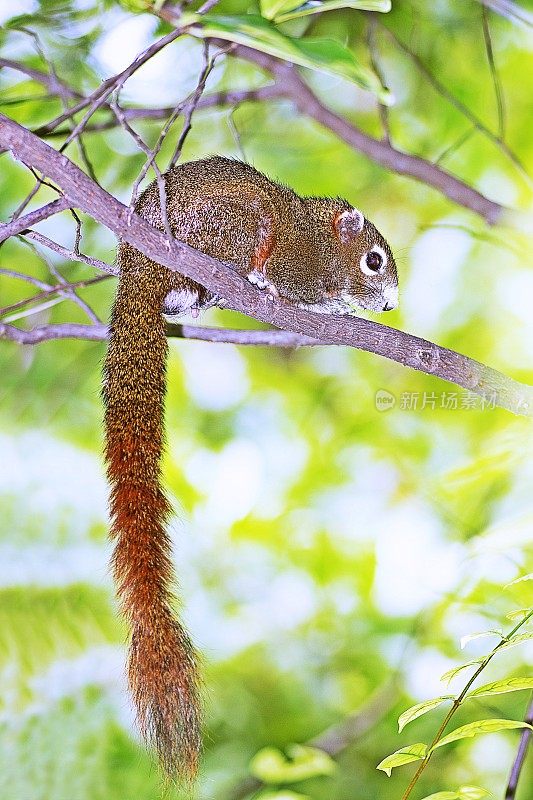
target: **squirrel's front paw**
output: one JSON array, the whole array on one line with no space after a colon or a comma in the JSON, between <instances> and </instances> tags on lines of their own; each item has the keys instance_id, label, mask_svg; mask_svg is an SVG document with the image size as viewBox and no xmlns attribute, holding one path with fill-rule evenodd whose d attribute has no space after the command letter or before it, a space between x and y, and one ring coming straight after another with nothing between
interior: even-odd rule
<instances>
[{"instance_id":1,"label":"squirrel's front paw","mask_svg":"<svg viewBox=\"0 0 533 800\"><path fill-rule=\"evenodd\" d=\"M254 269L246 275L247 280L252 284L263 290L267 290L269 294L276 298L279 297L279 293L275 285L268 280L265 274L256 269Z\"/></svg>"}]
</instances>

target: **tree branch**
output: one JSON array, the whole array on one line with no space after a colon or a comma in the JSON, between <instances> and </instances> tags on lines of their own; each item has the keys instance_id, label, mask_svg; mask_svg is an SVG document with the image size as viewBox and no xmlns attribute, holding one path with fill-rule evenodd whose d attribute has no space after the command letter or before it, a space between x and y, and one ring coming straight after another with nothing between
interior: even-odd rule
<instances>
[{"instance_id":1,"label":"tree branch","mask_svg":"<svg viewBox=\"0 0 533 800\"><path fill-rule=\"evenodd\" d=\"M225 298L227 307L272 325L311 337L325 344L347 345L380 355L431 375L435 375L476 393L517 414L533 416L533 387L517 382L472 359L407 333L362 318L321 315L297 308L258 290L232 269L174 239L170 239L97 185L63 154L59 153L22 126L0 114L0 145L10 149L16 158L44 173L58 185L72 204L90 215L153 260L198 282L217 296Z\"/></svg>"},{"instance_id":2,"label":"tree branch","mask_svg":"<svg viewBox=\"0 0 533 800\"><path fill-rule=\"evenodd\" d=\"M499 222L506 208L500 204L489 199L475 189L440 167L420 157L400 151L387 141L371 137L356 126L326 107L313 92L294 67L271 56L254 50L239 44L231 53L254 63L274 76L285 97L291 100L300 113L312 118L377 163L399 174L413 178L433 187L454 202L473 211L485 219L491 225Z\"/></svg>"},{"instance_id":3,"label":"tree branch","mask_svg":"<svg viewBox=\"0 0 533 800\"><path fill-rule=\"evenodd\" d=\"M392 42L407 56L436 92L472 124L473 128L478 131L490 141L511 161L527 182L531 185L531 179L524 165L507 144L500 132L496 134L464 103L450 90L443 83L429 68L420 56L415 52L386 25L380 23L381 29ZM448 153L448 147L438 159L440 162ZM471 128L469 135L474 132Z\"/></svg>"},{"instance_id":4,"label":"tree branch","mask_svg":"<svg viewBox=\"0 0 533 800\"><path fill-rule=\"evenodd\" d=\"M200 97L196 105L197 110L228 105L233 106L247 102L267 100L283 96L282 88L275 84L270 84L254 89L229 90L216 92ZM83 96L67 84L63 82L59 83L48 73L34 69L21 62L10 59L0 58L0 68L6 67L27 75L48 89L51 95L57 95L59 88L64 95L79 101L84 100ZM126 122L138 119L165 120L175 111L175 107L143 108L132 107L121 109ZM121 124L113 113L110 103L106 102L102 106L102 110L112 115L110 119L92 124L87 124L84 129L85 133L99 132L115 128ZM45 138L52 137L64 137L71 131L57 127L57 119L49 123L45 123L32 131L37 135ZM74 109L65 109L70 113Z\"/></svg>"},{"instance_id":5,"label":"tree branch","mask_svg":"<svg viewBox=\"0 0 533 800\"><path fill-rule=\"evenodd\" d=\"M274 83L254 89L230 90L210 93L200 98L196 106L197 111L224 106L237 106L247 102L260 102L284 97L283 88ZM165 120L177 110L181 110L181 103L176 107L161 107L157 108L139 107L122 108L123 118L129 122L136 120ZM104 121L87 124L84 129L84 134L95 133L110 130L119 126L121 122L114 116ZM32 130L35 134L43 138L63 137L69 133L63 128L50 129L46 124ZM113 113L110 103L106 103L101 109Z\"/></svg>"},{"instance_id":6,"label":"tree branch","mask_svg":"<svg viewBox=\"0 0 533 800\"><path fill-rule=\"evenodd\" d=\"M66 197L60 197L55 200L29 213L23 217L14 218L10 223L0 223L0 244L12 236L16 235L36 224L68 208L72 205Z\"/></svg>"},{"instance_id":7,"label":"tree branch","mask_svg":"<svg viewBox=\"0 0 533 800\"><path fill-rule=\"evenodd\" d=\"M46 341L72 338L93 341L103 341L107 335L107 326L100 324L59 324L43 325L30 330L23 330L7 323L0 323L0 338L22 345L35 345Z\"/></svg>"},{"instance_id":8,"label":"tree branch","mask_svg":"<svg viewBox=\"0 0 533 800\"><path fill-rule=\"evenodd\" d=\"M258 90L256 100L282 96L292 101L300 112L312 118L377 163L399 174L413 178L433 187L454 202L480 215L490 224L494 224L500 220L505 209L502 205L489 199L475 189L435 164L424 159L399 150L386 140L375 139L325 106L302 78L294 66L271 56L241 45L232 46L231 53L254 63L276 77L276 89L268 87ZM90 116L100 107L110 108L106 99L116 86L122 83L137 69L163 47L183 32L184 28L176 28L172 33L155 42L121 73L108 79L91 95L35 131L40 136L55 135L58 125L90 105L89 111L69 135L62 149L86 127ZM222 93L197 104L199 108L230 100L230 94ZM174 25L179 23L179 15L169 7L159 12L159 16ZM50 88L50 76L32 69L32 77ZM29 73L26 67L14 61L4 59L0 64ZM96 130L110 127L110 123L102 123ZM218 46L227 46L226 42L217 41ZM155 112L159 118L161 111Z\"/></svg>"},{"instance_id":9,"label":"tree branch","mask_svg":"<svg viewBox=\"0 0 533 800\"><path fill-rule=\"evenodd\" d=\"M62 151L83 131L88 120L98 109L106 104L107 99L117 86L121 85L144 64L165 47L183 34L183 30L177 26L174 30L154 42L134 59L130 65L119 73L103 81L93 93L79 101L76 105L68 109L45 126L49 130L53 130L62 123L73 118L76 113L88 109L81 121L74 126L61 148Z\"/></svg>"},{"instance_id":10,"label":"tree branch","mask_svg":"<svg viewBox=\"0 0 533 800\"><path fill-rule=\"evenodd\" d=\"M24 232L24 237L33 240L64 257L68 260L78 261L94 267L101 271L105 272L109 275L118 276L118 267L109 264L101 260L86 255L80 252L76 249L69 249L61 245L36 231L29 230Z\"/></svg>"},{"instance_id":11,"label":"tree branch","mask_svg":"<svg viewBox=\"0 0 533 800\"><path fill-rule=\"evenodd\" d=\"M533 13L527 10L517 3L512 0L479 0L477 1L504 17L514 22L515 20L521 22L526 25L533 27Z\"/></svg>"},{"instance_id":12,"label":"tree branch","mask_svg":"<svg viewBox=\"0 0 533 800\"><path fill-rule=\"evenodd\" d=\"M262 346L286 348L294 348L302 346L321 346L325 344L316 339L289 331L275 329L267 330L225 329L183 324L167 325L167 335L172 338L180 338L219 343L227 343L239 345ZM12 325L0 323L0 338L16 342L22 345L35 345L46 341L64 339L76 339L94 341L105 341L108 337L108 327L104 324L86 324L68 323L46 324L30 330L22 330Z\"/></svg>"},{"instance_id":13,"label":"tree branch","mask_svg":"<svg viewBox=\"0 0 533 800\"><path fill-rule=\"evenodd\" d=\"M35 81L46 87L52 95L57 93L59 89L66 97L78 100L83 97L66 83L58 80L56 76L50 74L40 70L34 69L21 62L6 58L0 58L0 68L8 68L23 73Z\"/></svg>"},{"instance_id":14,"label":"tree branch","mask_svg":"<svg viewBox=\"0 0 533 800\"><path fill-rule=\"evenodd\" d=\"M283 96L293 102L300 112L312 118L377 163L399 174L413 178L433 187L454 202L479 214L491 225L499 221L505 209L502 205L489 199L475 189L436 164L397 149L388 141L373 138L356 126L327 108L312 91L293 65L271 56L241 45L232 46L231 53L256 64L276 77L278 86L272 94L267 90L264 97ZM82 99L55 119L38 128L35 132L40 136L55 134L58 126L89 106L87 113L71 132L63 145L62 150L86 128L90 116L101 107L108 107L107 98L117 85L121 85L138 68L166 45L187 30L187 26L176 29L155 42L135 59L125 70L103 82L90 96ZM21 70L54 92L60 91L76 100L80 96L71 88L55 80L53 75L31 69L11 59L2 59L0 65ZM174 25L179 26L180 11L167 6L158 12L159 16ZM199 103L198 107L210 105L209 99L206 104ZM102 123L103 127L109 127L109 123Z\"/></svg>"}]
</instances>

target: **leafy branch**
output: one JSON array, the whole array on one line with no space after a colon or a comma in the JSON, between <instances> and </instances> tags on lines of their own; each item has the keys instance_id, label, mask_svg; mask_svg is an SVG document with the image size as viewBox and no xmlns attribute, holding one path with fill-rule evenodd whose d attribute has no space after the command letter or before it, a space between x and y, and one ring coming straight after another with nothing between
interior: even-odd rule
<instances>
[{"instance_id":1,"label":"leafy branch","mask_svg":"<svg viewBox=\"0 0 533 800\"><path fill-rule=\"evenodd\" d=\"M43 137L67 133L61 152L84 132L101 131L120 124L109 96L144 64L165 47L185 33L201 39L212 38L222 41L230 56L244 59L254 63L274 78L274 85L235 93L223 92L199 99L195 107L204 108L219 104L234 104L248 100L265 100L280 97L290 100L300 113L315 121L370 159L395 173L412 178L434 188L455 203L478 214L490 224L495 224L505 216L506 209L437 164L399 149L386 139L373 138L352 122L330 110L297 71L295 64L303 64L311 69L335 72L375 92L382 102L388 97L375 73L363 67L346 48L342 48L339 43L323 40L318 47L308 47L306 39L296 39L281 34L272 21L262 17L219 17L205 14L206 4L194 15L184 15L178 8L166 3L157 13L161 18L175 26L175 30L157 40L121 72L107 79L87 97L82 97L52 74L31 68L13 59L0 59L0 66L21 71L47 88L51 96L59 92L61 97L73 100L74 104L52 120L39 126L34 132ZM327 0L321 4L275 3L293 17L345 7L387 11L391 4L382 2L359 2L355 0ZM170 109L124 109L124 121L136 117L164 118ZM101 110L112 114L113 119L89 124L90 118ZM67 132L60 126L71 121L84 111L82 118ZM169 113L181 113L177 107Z\"/></svg>"},{"instance_id":2,"label":"leafy branch","mask_svg":"<svg viewBox=\"0 0 533 800\"><path fill-rule=\"evenodd\" d=\"M445 731L454 715L466 699L500 694L529 688L533 688L533 678L513 678L488 684L470 692L471 687L494 657L502 650L532 638L533 634L517 635L519 630L533 617L533 609L530 609L508 634L493 649L489 654L480 660L469 662L443 676L443 679L450 678L460 670L477 663L479 665L458 696L454 698L449 695L439 697L414 706L402 714L399 719L399 727L400 731L410 722L435 708L447 700L454 700L430 744L418 743L404 747L382 760L378 767L389 774L394 767L419 760L421 762L402 796L401 800L408 800L420 777L428 765L436 748L457 740L473 736L479 733L515 728L533 729L530 723L512 720L481 720L461 727L444 737Z\"/></svg>"},{"instance_id":3,"label":"leafy branch","mask_svg":"<svg viewBox=\"0 0 533 800\"><path fill-rule=\"evenodd\" d=\"M191 33L200 37L210 36L220 45L221 41L232 41L237 43L231 52L232 56L242 58L255 64L273 76L277 85L281 87L283 96L291 101L300 113L314 120L335 134L349 145L377 163L398 174L413 178L435 188L452 201L480 215L491 225L501 220L506 210L504 206L491 200L466 183L434 163L396 148L386 139L377 139L367 134L363 130L328 108L296 70L295 64L302 62L290 56L285 47L272 47L271 37L265 45L263 35L264 21L256 32L249 18L236 18L208 18L192 28ZM180 24L180 15L170 7L165 7L158 13L161 18L173 24ZM376 90L378 97L383 101L385 95ZM306 65L313 68L312 62ZM363 85L365 81L356 81Z\"/></svg>"}]
</instances>

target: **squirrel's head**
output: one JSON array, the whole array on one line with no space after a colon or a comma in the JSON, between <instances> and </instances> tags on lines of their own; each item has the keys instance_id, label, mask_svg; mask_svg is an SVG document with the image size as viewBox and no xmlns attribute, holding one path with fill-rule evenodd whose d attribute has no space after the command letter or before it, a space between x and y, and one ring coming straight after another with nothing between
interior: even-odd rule
<instances>
[{"instance_id":1,"label":"squirrel's head","mask_svg":"<svg viewBox=\"0 0 533 800\"><path fill-rule=\"evenodd\" d=\"M386 241L373 224L366 219L358 209L350 208L337 214L334 220L334 230L340 252L340 261L346 272L343 276L343 282L341 298L347 306L354 306L378 312L395 309L398 304L398 280L396 266L392 252Z\"/></svg>"}]
</instances>

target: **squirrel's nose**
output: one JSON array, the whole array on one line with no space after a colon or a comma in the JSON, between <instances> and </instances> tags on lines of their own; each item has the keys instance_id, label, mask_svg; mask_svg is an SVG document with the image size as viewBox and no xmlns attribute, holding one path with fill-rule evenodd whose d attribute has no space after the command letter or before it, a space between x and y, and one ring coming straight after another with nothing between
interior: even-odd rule
<instances>
[{"instance_id":1,"label":"squirrel's nose","mask_svg":"<svg viewBox=\"0 0 533 800\"><path fill-rule=\"evenodd\" d=\"M389 311L395 309L398 305L398 290L397 286L389 286L391 285L385 287L382 293L381 298L383 303L382 307L382 311Z\"/></svg>"}]
</instances>

